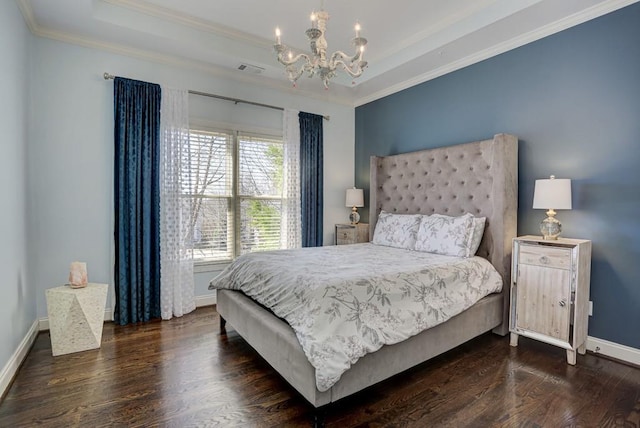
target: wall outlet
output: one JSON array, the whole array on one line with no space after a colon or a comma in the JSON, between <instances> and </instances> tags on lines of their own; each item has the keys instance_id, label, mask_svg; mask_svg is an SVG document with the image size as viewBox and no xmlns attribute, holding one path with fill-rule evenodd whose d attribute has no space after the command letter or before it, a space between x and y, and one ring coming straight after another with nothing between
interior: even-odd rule
<instances>
[{"instance_id":1,"label":"wall outlet","mask_svg":"<svg viewBox=\"0 0 640 428\"><path fill-rule=\"evenodd\" d=\"M589 301L589 316L592 316L593 314L593 302L591 301Z\"/></svg>"}]
</instances>

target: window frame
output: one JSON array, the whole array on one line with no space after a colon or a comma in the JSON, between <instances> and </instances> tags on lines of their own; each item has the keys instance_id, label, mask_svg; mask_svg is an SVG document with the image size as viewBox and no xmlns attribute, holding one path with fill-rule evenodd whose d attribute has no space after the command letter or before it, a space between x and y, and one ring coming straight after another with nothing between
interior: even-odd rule
<instances>
[{"instance_id":1,"label":"window frame","mask_svg":"<svg viewBox=\"0 0 640 428\"><path fill-rule=\"evenodd\" d=\"M217 126L200 122L190 124L189 132L197 132L226 134L231 137L230 148L232 166L231 171L231 196L204 196L208 199L227 199L228 214L230 218L227 228L232 224L232 230L227 231L228 245L231 245L230 258L221 260L201 259L194 259L194 273L217 271L221 270L223 266L230 263L241 254L242 248L241 201L246 200L265 200L284 201L284 191L279 197L255 195L240 195L239 189L240 183L240 141L241 137L255 138L269 140L277 140L280 144L284 145L282 134L269 130L247 130L240 126L227 125L223 126ZM193 197L187 193L186 197ZM194 250L191 250L193 258Z\"/></svg>"}]
</instances>

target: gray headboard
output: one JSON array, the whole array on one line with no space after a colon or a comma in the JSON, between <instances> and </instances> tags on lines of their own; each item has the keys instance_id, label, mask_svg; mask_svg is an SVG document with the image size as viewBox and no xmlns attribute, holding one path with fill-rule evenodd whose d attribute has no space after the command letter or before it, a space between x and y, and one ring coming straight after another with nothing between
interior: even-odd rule
<instances>
[{"instance_id":1,"label":"gray headboard","mask_svg":"<svg viewBox=\"0 0 640 428\"><path fill-rule=\"evenodd\" d=\"M503 293L505 297L504 320L508 319L512 240L517 232L518 138L508 134L497 134L492 139L384 157L371 156L370 183L370 236L373 236L378 215L383 210L391 213L408 214L418 213L427 214L437 213L456 216L468 213L487 218L485 233L477 255L486 258L493 264L504 279Z\"/></svg>"}]
</instances>

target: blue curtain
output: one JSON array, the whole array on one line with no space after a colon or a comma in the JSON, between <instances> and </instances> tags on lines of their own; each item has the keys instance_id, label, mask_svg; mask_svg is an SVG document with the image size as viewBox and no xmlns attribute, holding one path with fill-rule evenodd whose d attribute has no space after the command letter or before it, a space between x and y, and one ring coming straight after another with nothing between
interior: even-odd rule
<instances>
[{"instance_id":1,"label":"blue curtain","mask_svg":"<svg viewBox=\"0 0 640 428\"><path fill-rule=\"evenodd\" d=\"M115 283L116 301L114 313L115 322L121 325L146 321L160 317L160 212L159 167L161 90L159 85L116 77L114 84L114 123L115 146L114 180L115 230Z\"/></svg>"},{"instance_id":2,"label":"blue curtain","mask_svg":"<svg viewBox=\"0 0 640 428\"><path fill-rule=\"evenodd\" d=\"M323 246L323 117L315 114L299 112L300 132L300 168L301 190L302 238L302 247Z\"/></svg>"}]
</instances>

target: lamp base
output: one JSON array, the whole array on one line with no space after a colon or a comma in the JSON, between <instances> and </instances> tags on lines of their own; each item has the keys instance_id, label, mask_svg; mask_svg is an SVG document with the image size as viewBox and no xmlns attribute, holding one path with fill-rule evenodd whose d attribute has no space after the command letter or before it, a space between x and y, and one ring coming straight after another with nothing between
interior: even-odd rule
<instances>
[{"instance_id":1,"label":"lamp base","mask_svg":"<svg viewBox=\"0 0 640 428\"><path fill-rule=\"evenodd\" d=\"M356 224L359 222L360 218L360 216L358 212L356 207L353 207L351 212L349 216L350 223L352 224Z\"/></svg>"},{"instance_id":2,"label":"lamp base","mask_svg":"<svg viewBox=\"0 0 640 428\"><path fill-rule=\"evenodd\" d=\"M540 225L540 230L542 234L544 240L557 240L560 235L562 231L562 226L561 222L554 217L556 213L552 209L547 212L548 217L543 220Z\"/></svg>"}]
</instances>

